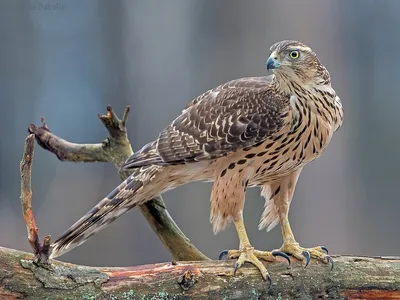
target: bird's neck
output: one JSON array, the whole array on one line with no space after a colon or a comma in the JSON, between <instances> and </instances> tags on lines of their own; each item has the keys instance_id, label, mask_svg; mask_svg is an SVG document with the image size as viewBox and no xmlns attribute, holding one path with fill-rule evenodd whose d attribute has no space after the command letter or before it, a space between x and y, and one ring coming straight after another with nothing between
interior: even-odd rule
<instances>
[{"instance_id":1,"label":"bird's neck","mask_svg":"<svg viewBox=\"0 0 400 300\"><path fill-rule=\"evenodd\" d=\"M288 97L294 96L303 100L304 105L310 106L311 110L319 113L322 111L334 128L336 130L341 126L343 118L343 108L339 97L337 97L335 90L331 87L330 79L326 77L322 77L315 80L310 80L306 82L295 76L289 76L283 73L275 73L272 82L273 88L279 93ZM317 106L320 109L316 109Z\"/></svg>"},{"instance_id":2,"label":"bird's neck","mask_svg":"<svg viewBox=\"0 0 400 300\"><path fill-rule=\"evenodd\" d=\"M288 96L297 95L296 91L304 94L317 90L329 92L331 94L336 94L331 85L329 78L324 78L320 77L311 79L300 78L295 74L289 74L277 72L273 75L272 84L273 88L279 93Z\"/></svg>"},{"instance_id":3,"label":"bird's neck","mask_svg":"<svg viewBox=\"0 0 400 300\"><path fill-rule=\"evenodd\" d=\"M274 73L276 74L273 74L272 86L277 92L286 96L289 96L293 94L293 88L288 76L287 76L284 74L278 73Z\"/></svg>"}]
</instances>

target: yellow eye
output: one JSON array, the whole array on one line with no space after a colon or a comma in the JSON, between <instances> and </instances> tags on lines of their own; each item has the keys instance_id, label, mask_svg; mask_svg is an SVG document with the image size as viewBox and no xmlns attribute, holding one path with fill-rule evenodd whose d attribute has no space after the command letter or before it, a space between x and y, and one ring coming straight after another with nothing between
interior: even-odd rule
<instances>
[{"instance_id":1,"label":"yellow eye","mask_svg":"<svg viewBox=\"0 0 400 300\"><path fill-rule=\"evenodd\" d=\"M295 50L293 52L292 50L289 54L289 56L293 59L297 59L300 55L299 51Z\"/></svg>"}]
</instances>

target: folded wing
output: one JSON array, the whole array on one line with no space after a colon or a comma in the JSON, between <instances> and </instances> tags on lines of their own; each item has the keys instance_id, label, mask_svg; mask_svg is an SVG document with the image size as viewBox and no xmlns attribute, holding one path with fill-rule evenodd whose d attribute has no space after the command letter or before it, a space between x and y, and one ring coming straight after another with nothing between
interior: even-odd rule
<instances>
[{"instance_id":1,"label":"folded wing","mask_svg":"<svg viewBox=\"0 0 400 300\"><path fill-rule=\"evenodd\" d=\"M201 95L192 101L179 117L160 133L158 140L148 144L126 161L124 168L135 168L150 164L164 165L169 164L179 164L221 157L242 148L249 147L262 142L270 136L280 130L285 123L285 119L289 114L289 98L275 93L270 87L270 77L251 77L232 81L220 86Z\"/></svg>"}]
</instances>

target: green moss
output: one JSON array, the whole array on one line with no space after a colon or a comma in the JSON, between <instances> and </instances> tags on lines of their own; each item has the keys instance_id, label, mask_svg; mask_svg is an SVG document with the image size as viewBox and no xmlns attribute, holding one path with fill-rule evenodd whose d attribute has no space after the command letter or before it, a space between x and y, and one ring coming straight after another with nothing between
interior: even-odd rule
<instances>
[{"instance_id":1,"label":"green moss","mask_svg":"<svg viewBox=\"0 0 400 300\"><path fill-rule=\"evenodd\" d=\"M133 299L132 297L134 296L134 292L132 289L127 292L123 292L122 295L122 299L128 300L132 300Z\"/></svg>"},{"instance_id":2,"label":"green moss","mask_svg":"<svg viewBox=\"0 0 400 300\"><path fill-rule=\"evenodd\" d=\"M252 295L252 299L259 299L259 295L260 296L256 289L252 289L251 293Z\"/></svg>"},{"instance_id":3,"label":"green moss","mask_svg":"<svg viewBox=\"0 0 400 300\"><path fill-rule=\"evenodd\" d=\"M93 294L89 292L90 293L84 294L82 295L81 299L84 300L95 300L96 298L97 297Z\"/></svg>"}]
</instances>

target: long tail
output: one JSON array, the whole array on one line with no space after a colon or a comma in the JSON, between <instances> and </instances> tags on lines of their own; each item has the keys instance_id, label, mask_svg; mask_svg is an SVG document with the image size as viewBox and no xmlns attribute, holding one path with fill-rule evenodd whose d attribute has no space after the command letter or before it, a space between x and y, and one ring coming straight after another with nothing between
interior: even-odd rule
<instances>
[{"instance_id":1,"label":"long tail","mask_svg":"<svg viewBox=\"0 0 400 300\"><path fill-rule=\"evenodd\" d=\"M85 242L90 237L103 229L123 214L129 210L161 193L153 186L149 183L162 171L163 166L150 165L136 169L132 175L123 182L79 220L73 225L59 238L51 245L51 252L50 257L55 258L69 251Z\"/></svg>"}]
</instances>

